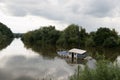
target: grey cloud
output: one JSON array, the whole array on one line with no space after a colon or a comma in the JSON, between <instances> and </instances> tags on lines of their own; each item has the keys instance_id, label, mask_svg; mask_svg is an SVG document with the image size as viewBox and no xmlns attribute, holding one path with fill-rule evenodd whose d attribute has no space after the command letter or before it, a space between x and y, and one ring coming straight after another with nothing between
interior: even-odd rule
<instances>
[{"instance_id":1,"label":"grey cloud","mask_svg":"<svg viewBox=\"0 0 120 80\"><path fill-rule=\"evenodd\" d=\"M75 23L84 26L88 26L85 28L92 26L91 30L93 28L99 27L99 23L100 24L105 23L101 21L101 18L103 18L107 17L112 18L120 16L119 14L120 10L119 11L120 5L119 7L120 1L118 0L86 0L68 0L70 1L66 0L1 0L1 2L6 4L6 7L8 11L9 12L13 15L17 16L21 16L32 15L41 16L51 20L58 20L59 22L63 22L68 24L73 23ZM97 27L92 27L95 26ZM97 24L98 26L96 26Z\"/></svg>"},{"instance_id":2,"label":"grey cloud","mask_svg":"<svg viewBox=\"0 0 120 80\"><path fill-rule=\"evenodd\" d=\"M38 80L29 76L21 76L15 79L13 80Z\"/></svg>"},{"instance_id":3,"label":"grey cloud","mask_svg":"<svg viewBox=\"0 0 120 80\"><path fill-rule=\"evenodd\" d=\"M115 5L119 3L116 2L116 0L113 2L113 0L100 0L98 1L94 0L93 3L90 4L88 10L86 10L86 12L89 16L90 15L98 17L102 17L111 16L113 15L110 13L114 13L112 12L115 8L117 6Z\"/></svg>"},{"instance_id":4,"label":"grey cloud","mask_svg":"<svg viewBox=\"0 0 120 80\"><path fill-rule=\"evenodd\" d=\"M7 11L11 13L16 13L11 15L15 16L23 16L27 15L27 12L23 7L19 6L9 6L9 8L13 8L14 9ZM17 10L17 11L16 12L16 10Z\"/></svg>"},{"instance_id":5,"label":"grey cloud","mask_svg":"<svg viewBox=\"0 0 120 80\"><path fill-rule=\"evenodd\" d=\"M41 16L51 19L55 20L59 20L60 19L61 21L61 18L64 18L64 12L66 11L63 4L58 5L54 5L53 2L52 4L50 0L45 0L47 1L43 0L35 0L37 1L33 0L29 0L31 1L26 0L22 1L18 0L9 1L5 0L4 3L6 4L8 11L9 12L13 15L18 16L24 16L28 14Z\"/></svg>"},{"instance_id":6,"label":"grey cloud","mask_svg":"<svg viewBox=\"0 0 120 80\"><path fill-rule=\"evenodd\" d=\"M50 19L57 20L64 20L64 19L69 17L69 15L72 16L76 16L74 15L81 16L85 16L87 15L99 17L104 17L112 13L110 12L117 6L115 5L119 3L119 1L118 0L114 0L114 3L113 0L89 0L91 1L87 0L83 1L84 0L68 0L70 1L60 0L61 1L57 0L56 1L50 0L10 0L12 1L8 0L3 0L3 2L9 7L7 7L10 12L17 16L24 16L28 14L36 15L41 16L43 16Z\"/></svg>"}]
</instances>

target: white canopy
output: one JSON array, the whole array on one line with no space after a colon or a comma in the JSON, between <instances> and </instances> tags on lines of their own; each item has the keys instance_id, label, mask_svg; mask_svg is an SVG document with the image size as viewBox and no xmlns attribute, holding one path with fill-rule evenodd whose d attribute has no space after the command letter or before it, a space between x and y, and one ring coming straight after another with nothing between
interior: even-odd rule
<instances>
[{"instance_id":1,"label":"white canopy","mask_svg":"<svg viewBox=\"0 0 120 80\"><path fill-rule=\"evenodd\" d=\"M68 52L72 53L83 54L87 51L83 50L74 48L68 51Z\"/></svg>"}]
</instances>

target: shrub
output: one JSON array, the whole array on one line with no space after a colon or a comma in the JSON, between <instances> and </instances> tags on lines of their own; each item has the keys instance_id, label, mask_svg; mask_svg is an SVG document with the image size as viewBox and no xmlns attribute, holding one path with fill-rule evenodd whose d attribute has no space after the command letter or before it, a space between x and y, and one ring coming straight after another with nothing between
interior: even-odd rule
<instances>
[{"instance_id":1,"label":"shrub","mask_svg":"<svg viewBox=\"0 0 120 80\"><path fill-rule=\"evenodd\" d=\"M99 60L96 64L96 68L92 69L91 69L86 66L85 66L84 70L80 69L78 69L74 75L69 79L72 80L120 80L120 67L117 65L112 64L110 61L103 60Z\"/></svg>"}]
</instances>

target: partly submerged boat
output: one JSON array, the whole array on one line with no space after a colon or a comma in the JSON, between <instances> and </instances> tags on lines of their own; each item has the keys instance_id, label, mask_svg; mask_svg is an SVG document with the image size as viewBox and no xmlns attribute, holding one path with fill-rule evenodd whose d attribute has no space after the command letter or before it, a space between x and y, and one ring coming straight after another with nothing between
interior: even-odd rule
<instances>
[{"instance_id":1,"label":"partly submerged boat","mask_svg":"<svg viewBox=\"0 0 120 80\"><path fill-rule=\"evenodd\" d=\"M57 54L62 57L69 57L69 52L64 50L60 50L62 51L58 51Z\"/></svg>"},{"instance_id":2,"label":"partly submerged boat","mask_svg":"<svg viewBox=\"0 0 120 80\"><path fill-rule=\"evenodd\" d=\"M56 53L60 56L70 58L77 58L75 59L79 58L83 59L84 58L87 56L87 51L86 50L76 49L78 48L74 48L72 49L71 49L67 51L63 50L64 51L59 51Z\"/></svg>"}]
</instances>

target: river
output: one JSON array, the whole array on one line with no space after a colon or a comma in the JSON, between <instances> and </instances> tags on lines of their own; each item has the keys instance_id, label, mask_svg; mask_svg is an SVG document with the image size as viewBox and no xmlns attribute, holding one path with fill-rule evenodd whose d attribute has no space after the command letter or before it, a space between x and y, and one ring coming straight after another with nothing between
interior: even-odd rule
<instances>
[{"instance_id":1,"label":"river","mask_svg":"<svg viewBox=\"0 0 120 80\"><path fill-rule=\"evenodd\" d=\"M58 57L57 56L53 59L45 58L41 55L36 52L34 52L34 51L30 49L26 49L24 46L24 45L20 39L14 39L10 45L6 48L4 48L4 49L0 51L0 79L3 80L41 80L43 79L48 80L52 79L53 80L67 80L69 75L70 76L73 75L75 67L76 66L72 66L68 64L65 60Z\"/></svg>"},{"instance_id":2,"label":"river","mask_svg":"<svg viewBox=\"0 0 120 80\"><path fill-rule=\"evenodd\" d=\"M14 39L10 45L0 51L0 79L3 80L51 80L68 80L68 77L74 74L76 67L77 69L78 64L72 64L68 63L65 59L62 59L57 56L51 59L52 58L47 58L40 54L41 53L36 52L29 48L29 49L26 48L20 39ZM92 65L92 63L93 62L87 61L91 63L88 63L88 64ZM119 57L116 59L120 60ZM79 65L83 66L82 64Z\"/></svg>"}]
</instances>

